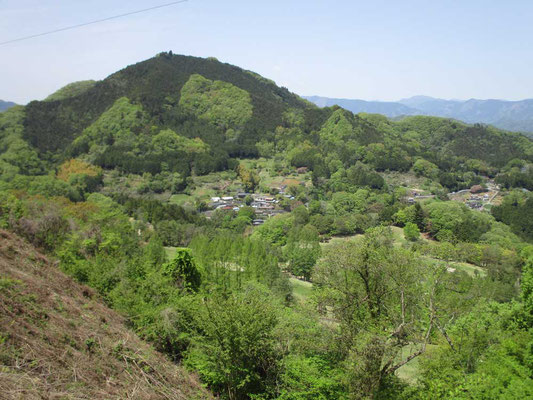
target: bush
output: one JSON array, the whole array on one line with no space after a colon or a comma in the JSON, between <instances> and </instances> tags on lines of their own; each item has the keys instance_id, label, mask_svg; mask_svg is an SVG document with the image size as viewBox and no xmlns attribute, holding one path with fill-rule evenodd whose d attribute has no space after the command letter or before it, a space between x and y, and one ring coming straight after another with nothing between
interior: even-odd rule
<instances>
[{"instance_id":1,"label":"bush","mask_svg":"<svg viewBox=\"0 0 533 400\"><path fill-rule=\"evenodd\" d=\"M411 222L409 222L404 226L403 231L406 239L410 241L415 241L419 239L420 233L419 229L417 225Z\"/></svg>"}]
</instances>

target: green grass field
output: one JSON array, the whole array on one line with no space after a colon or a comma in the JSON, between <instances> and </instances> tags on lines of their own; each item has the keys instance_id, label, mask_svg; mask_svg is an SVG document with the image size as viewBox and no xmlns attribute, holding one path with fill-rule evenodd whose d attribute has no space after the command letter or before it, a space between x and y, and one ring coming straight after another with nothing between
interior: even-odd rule
<instances>
[{"instance_id":1,"label":"green grass field","mask_svg":"<svg viewBox=\"0 0 533 400\"><path fill-rule=\"evenodd\" d=\"M295 298L302 302L306 302L312 294L312 283L304 281L294 278L290 278L289 280L292 286L293 294Z\"/></svg>"},{"instance_id":2,"label":"green grass field","mask_svg":"<svg viewBox=\"0 0 533 400\"><path fill-rule=\"evenodd\" d=\"M472 264L461 262L450 262L449 265L453 268L464 271L470 275L471 276L476 276L485 277L488 275L487 274L486 270L482 268Z\"/></svg>"},{"instance_id":3,"label":"green grass field","mask_svg":"<svg viewBox=\"0 0 533 400\"><path fill-rule=\"evenodd\" d=\"M339 244L345 242L356 241L363 237L365 235L359 234L355 234L357 235L345 236L331 237L329 240L325 242L321 242L320 245L323 250L334 245Z\"/></svg>"},{"instance_id":4,"label":"green grass field","mask_svg":"<svg viewBox=\"0 0 533 400\"><path fill-rule=\"evenodd\" d=\"M165 247L165 252L167 256L168 259L172 259L176 254L176 247Z\"/></svg>"},{"instance_id":5,"label":"green grass field","mask_svg":"<svg viewBox=\"0 0 533 400\"><path fill-rule=\"evenodd\" d=\"M193 201L193 197L189 195L185 194L174 194L170 197L169 201L170 203L178 205L183 205L185 204Z\"/></svg>"},{"instance_id":6,"label":"green grass field","mask_svg":"<svg viewBox=\"0 0 533 400\"><path fill-rule=\"evenodd\" d=\"M419 373L419 369L420 357L424 357L424 354L430 353L433 350L439 346L433 345L428 344L426 348L426 353L419 356L410 361L396 371L396 375L400 378L410 383L415 383L417 379ZM407 358L411 353L415 351L414 346L410 345L404 347L401 352L399 356L399 360Z\"/></svg>"}]
</instances>

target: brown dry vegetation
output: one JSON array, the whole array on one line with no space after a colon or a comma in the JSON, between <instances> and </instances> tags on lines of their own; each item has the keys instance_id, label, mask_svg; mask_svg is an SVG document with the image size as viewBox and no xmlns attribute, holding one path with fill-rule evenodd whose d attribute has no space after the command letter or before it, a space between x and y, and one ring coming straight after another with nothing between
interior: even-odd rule
<instances>
[{"instance_id":1,"label":"brown dry vegetation","mask_svg":"<svg viewBox=\"0 0 533 400\"><path fill-rule=\"evenodd\" d=\"M92 289L77 283L57 269L49 260L20 238L9 232L0 230L0 399L202 399L212 397L199 385L198 380L154 350L125 327L123 318L105 306Z\"/></svg>"}]
</instances>

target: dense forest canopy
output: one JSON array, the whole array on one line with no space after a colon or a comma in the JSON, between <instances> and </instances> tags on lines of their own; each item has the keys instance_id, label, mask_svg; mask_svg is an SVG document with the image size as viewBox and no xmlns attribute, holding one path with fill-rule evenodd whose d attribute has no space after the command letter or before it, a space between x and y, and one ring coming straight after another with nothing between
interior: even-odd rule
<instances>
[{"instance_id":1,"label":"dense forest canopy","mask_svg":"<svg viewBox=\"0 0 533 400\"><path fill-rule=\"evenodd\" d=\"M11 108L0 115L0 228L10 230L56 260L61 271L95 290L108 305L126 317L129 328L173 361L195 372L215 395L229 399L504 399L533 397L533 140L483 125L468 125L450 119L416 116L394 121L378 114L354 114L339 107L319 108L254 73L219 61L162 53L151 59L128 67L103 80L82 82L67 86L45 100ZM2 343L17 344L13 338L1 336Z\"/></svg>"}]
</instances>

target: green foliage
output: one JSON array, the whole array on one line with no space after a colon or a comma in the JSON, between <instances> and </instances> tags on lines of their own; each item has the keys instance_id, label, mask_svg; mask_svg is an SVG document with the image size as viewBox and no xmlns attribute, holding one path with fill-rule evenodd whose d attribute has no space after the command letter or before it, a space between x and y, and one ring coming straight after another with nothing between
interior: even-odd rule
<instances>
[{"instance_id":1,"label":"green foliage","mask_svg":"<svg viewBox=\"0 0 533 400\"><path fill-rule=\"evenodd\" d=\"M292 220L289 215L282 215L272 218L268 219L265 223L257 228L254 232L253 236L259 239L264 240L269 243L276 247L284 246L287 242L287 234L292 224Z\"/></svg>"},{"instance_id":2,"label":"green foliage","mask_svg":"<svg viewBox=\"0 0 533 400\"><path fill-rule=\"evenodd\" d=\"M418 159L413 165L412 169L418 176L422 176L435 179L438 175L439 170L438 166L426 160L422 159Z\"/></svg>"},{"instance_id":3,"label":"green foliage","mask_svg":"<svg viewBox=\"0 0 533 400\"><path fill-rule=\"evenodd\" d=\"M528 190L533 190L533 166L522 160L511 160L502 170L500 174L498 174L495 180L497 183L508 189L513 188L524 188Z\"/></svg>"},{"instance_id":4,"label":"green foliage","mask_svg":"<svg viewBox=\"0 0 533 400\"><path fill-rule=\"evenodd\" d=\"M152 144L154 151L162 155L169 152L178 152L182 151L188 153L201 153L206 152L209 148L200 138L192 139L177 135L176 133L168 129L167 130L163 130L153 137Z\"/></svg>"},{"instance_id":5,"label":"green foliage","mask_svg":"<svg viewBox=\"0 0 533 400\"><path fill-rule=\"evenodd\" d=\"M482 305L471 313L459 319L448 332L450 340L454 347L444 344L422 363L419 392L415 398L444 398L471 399L475 398L500 399L528 398L533 396L533 379L531 379L531 334L517 326L517 305L492 303Z\"/></svg>"},{"instance_id":6,"label":"green foliage","mask_svg":"<svg viewBox=\"0 0 533 400\"><path fill-rule=\"evenodd\" d=\"M295 227L290 231L287 245L284 250L285 257L288 261L288 267L290 272L294 275L309 280L311 276L312 269L314 266L320 255L319 237L317 229L311 225L306 225L302 227Z\"/></svg>"},{"instance_id":7,"label":"green foliage","mask_svg":"<svg viewBox=\"0 0 533 400\"><path fill-rule=\"evenodd\" d=\"M420 232L418 227L415 223L409 222L407 223L406 223L403 229L404 234L406 239L410 241L414 241L418 240L420 236Z\"/></svg>"},{"instance_id":8,"label":"green foliage","mask_svg":"<svg viewBox=\"0 0 533 400\"><path fill-rule=\"evenodd\" d=\"M276 351L274 330L279 320L267 294L258 288L249 287L241 293L228 296L213 295L204 302L193 317L198 330L192 341L192 346L186 355L185 363L196 370L212 389L230 399L247 399L256 394L265 393L274 383L279 372L279 355Z\"/></svg>"},{"instance_id":9,"label":"green foliage","mask_svg":"<svg viewBox=\"0 0 533 400\"><path fill-rule=\"evenodd\" d=\"M219 81L211 81L198 74L193 74L181 89L180 106L189 112L200 118L205 119L211 123L225 130L232 128L240 128L252 117L253 109L249 93L227 82Z\"/></svg>"},{"instance_id":10,"label":"green foliage","mask_svg":"<svg viewBox=\"0 0 533 400\"><path fill-rule=\"evenodd\" d=\"M175 285L181 288L196 291L200 288L201 282L201 276L189 249L182 248L176 250L176 254L172 260L162 266L163 274L169 276Z\"/></svg>"},{"instance_id":11,"label":"green foliage","mask_svg":"<svg viewBox=\"0 0 533 400\"><path fill-rule=\"evenodd\" d=\"M458 202L430 200L408 206L404 200L410 188L426 189L444 200L446 192L484 183L489 176L506 188L530 186L533 144L523 137L491 128L438 118L410 117L394 122L378 115L355 115L337 107L318 109L256 74L217 61L165 54L125 69L100 82L68 86L44 102L35 102L0 113L0 227L12 230L58 259L62 270L94 288L113 307L125 315L134 330L176 361L184 360L219 397L234 399L421 398L531 398L531 254L522 239L531 240L532 196L525 191L506 193L501 205L492 207L492 214L473 211ZM278 204L289 213L267 219L262 226L251 226L256 210L243 206L238 212L217 210L204 217L205 197L235 191L238 176L246 191L278 192L270 188L290 182ZM166 202L171 193L195 194L191 209ZM417 362L406 365L417 378L407 384L394 375L407 360L406 353ZM204 190L201 175L226 169L232 173L215 174L221 185ZM288 273L305 278L306 290L292 296ZM375 226L399 224L410 244L398 239L402 231ZM293 167L307 167L296 179ZM326 244L331 235L353 235L357 237L335 238ZM249 159L260 155L268 159L251 163Z\"/></svg>"},{"instance_id":12,"label":"green foliage","mask_svg":"<svg viewBox=\"0 0 533 400\"><path fill-rule=\"evenodd\" d=\"M334 209L336 214L340 216L345 215L349 213L356 212L363 212L367 204L367 200L369 193L367 190L361 189L354 193L338 192L333 194L332 199L332 205Z\"/></svg>"},{"instance_id":13,"label":"green foliage","mask_svg":"<svg viewBox=\"0 0 533 400\"><path fill-rule=\"evenodd\" d=\"M483 234L489 231L492 223L490 216L476 212L470 210L465 206L456 202L431 202L426 207L430 222L430 232L440 240L453 241L457 240L468 242L475 242L479 240Z\"/></svg>"},{"instance_id":14,"label":"green foliage","mask_svg":"<svg viewBox=\"0 0 533 400\"><path fill-rule=\"evenodd\" d=\"M533 212L533 195L529 193L521 193L516 191L505 197L501 205L493 207L491 211L494 216L498 221L502 221L510 226L514 233L529 241L533 241L533 219L529 217Z\"/></svg>"},{"instance_id":15,"label":"green foliage","mask_svg":"<svg viewBox=\"0 0 533 400\"><path fill-rule=\"evenodd\" d=\"M403 347L409 344L414 345L413 358L423 353L432 331L436 329L436 313L438 308L438 318L444 320L454 315L460 301L451 289L461 294L460 286L453 282L442 267L424 265L409 252L393 247L391 234L381 227L368 231L361 241L349 241L329 247L314 272L313 279L319 289L318 296L319 307L332 313L340 325L339 347L346 357L350 394L355 398L373 398L388 388L392 374L403 364L400 354Z\"/></svg>"},{"instance_id":16,"label":"green foliage","mask_svg":"<svg viewBox=\"0 0 533 400\"><path fill-rule=\"evenodd\" d=\"M73 154L79 154L90 151L97 154L102 151L104 146L127 141L137 134L146 122L146 117L141 106L133 104L128 98L123 97L116 100L112 106L102 114L97 120L84 130L82 134L72 143Z\"/></svg>"},{"instance_id":17,"label":"green foliage","mask_svg":"<svg viewBox=\"0 0 533 400\"><path fill-rule=\"evenodd\" d=\"M25 111L23 107L18 106L10 109L0 114L0 174L4 180L11 178L16 174L36 175L44 172L44 164L39 158L37 152L23 139Z\"/></svg>"},{"instance_id":18,"label":"green foliage","mask_svg":"<svg viewBox=\"0 0 533 400\"><path fill-rule=\"evenodd\" d=\"M525 313L529 323L529 326L533 326L533 247L530 246L529 248L524 250L523 253L527 258L524 266L522 271L521 290L521 295L524 306Z\"/></svg>"},{"instance_id":19,"label":"green foliage","mask_svg":"<svg viewBox=\"0 0 533 400\"><path fill-rule=\"evenodd\" d=\"M75 201L81 200L81 193L69 183L59 180L52 176L47 175L30 177L30 176L17 175L8 183L7 187L11 189L24 190L29 194L34 195L40 195L48 197L60 196Z\"/></svg>"},{"instance_id":20,"label":"green foliage","mask_svg":"<svg viewBox=\"0 0 533 400\"><path fill-rule=\"evenodd\" d=\"M243 184L245 192L254 192L260 181L259 177L257 173L246 168L243 164L239 164L237 168L237 173Z\"/></svg>"},{"instance_id":21,"label":"green foliage","mask_svg":"<svg viewBox=\"0 0 533 400\"><path fill-rule=\"evenodd\" d=\"M79 96L80 95L92 88L96 85L96 81L92 80L85 80L71 83L63 87L47 97L44 101L53 101L62 100Z\"/></svg>"},{"instance_id":22,"label":"green foliage","mask_svg":"<svg viewBox=\"0 0 533 400\"><path fill-rule=\"evenodd\" d=\"M277 399L284 400L306 400L337 399L339 400L348 398L342 383L342 372L332 367L328 361L319 357L306 357L290 356L285 360L284 371L282 377L282 386L280 395Z\"/></svg>"},{"instance_id":23,"label":"green foliage","mask_svg":"<svg viewBox=\"0 0 533 400\"><path fill-rule=\"evenodd\" d=\"M210 239L204 236L198 236L189 244L201 268L207 286L212 286L227 291L239 290L248 282L257 282L267 287L284 299L288 294L288 283L286 277L281 274L277 258L266 243L253 238L249 239L226 233L217 235Z\"/></svg>"}]
</instances>

